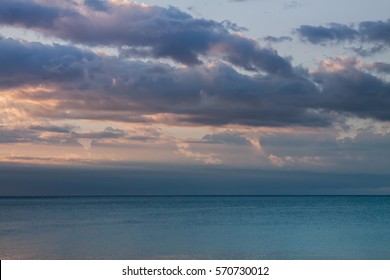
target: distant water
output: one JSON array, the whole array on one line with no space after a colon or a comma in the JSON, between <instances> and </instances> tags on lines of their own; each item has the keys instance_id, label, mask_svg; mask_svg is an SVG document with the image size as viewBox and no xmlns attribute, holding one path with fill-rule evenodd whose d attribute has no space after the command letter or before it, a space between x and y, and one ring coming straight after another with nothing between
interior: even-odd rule
<instances>
[{"instance_id":1,"label":"distant water","mask_svg":"<svg viewBox=\"0 0 390 280\"><path fill-rule=\"evenodd\" d=\"M390 259L390 196L197 196L185 196L183 197L116 197L0 198L0 259Z\"/></svg>"}]
</instances>

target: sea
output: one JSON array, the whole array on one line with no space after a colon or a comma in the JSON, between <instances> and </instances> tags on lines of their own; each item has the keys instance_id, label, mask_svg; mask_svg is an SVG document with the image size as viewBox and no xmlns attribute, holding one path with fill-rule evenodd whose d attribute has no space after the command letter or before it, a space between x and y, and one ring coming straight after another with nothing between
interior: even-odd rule
<instances>
[{"instance_id":1,"label":"sea","mask_svg":"<svg viewBox=\"0 0 390 280\"><path fill-rule=\"evenodd\" d=\"M390 196L126 196L122 197L0 197L0 259L41 259L45 260L92 259L130 259L185 259L290 260L294 259L301 260L345 259L350 260L390 260Z\"/></svg>"}]
</instances>

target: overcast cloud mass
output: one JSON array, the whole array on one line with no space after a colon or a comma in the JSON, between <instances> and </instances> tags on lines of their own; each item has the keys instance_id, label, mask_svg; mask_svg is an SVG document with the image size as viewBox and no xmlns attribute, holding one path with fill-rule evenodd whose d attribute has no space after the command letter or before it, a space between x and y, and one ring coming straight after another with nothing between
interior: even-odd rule
<instances>
[{"instance_id":1,"label":"overcast cloud mass","mask_svg":"<svg viewBox=\"0 0 390 280\"><path fill-rule=\"evenodd\" d=\"M58 1L34 0L1 0L0 5L0 159L3 181L0 185L0 195L65 194L66 179L56 188L54 172L79 170L81 178L89 178L88 188L80 192L70 189L69 194L164 194L164 190L149 186L161 181L167 188L167 193L248 194L354 194L390 194L390 151L390 63L389 58L390 18L374 17L390 5L378 0L372 3L374 12L366 19L359 12L353 21L336 22L331 15L319 16L317 20L303 16L309 8L315 13L318 4L308 5L294 1L219 1L220 10L213 13L213 5L203 1L185 4L173 1L149 1L145 3L113 0ZM273 10L297 24L286 28L280 23L281 32L271 33L278 25L268 28L267 16L261 16L263 11ZM95 192L91 186L95 181L88 175L91 170L107 175L113 183L112 189L103 186ZM248 17L258 24L258 30L245 25L244 15L229 16L236 9L254 9L259 13ZM15 170L26 176L27 180L15 179ZM341 0L339 8L347 13L349 6ZM329 185L314 183L330 176ZM192 177L198 172L202 178L197 185ZM48 178L38 180L34 174L46 173ZM35 180L37 186L27 190L26 186ZM287 186L291 178L299 187ZM191 180L185 191L180 188ZM226 184L226 191L219 187Z\"/></svg>"}]
</instances>

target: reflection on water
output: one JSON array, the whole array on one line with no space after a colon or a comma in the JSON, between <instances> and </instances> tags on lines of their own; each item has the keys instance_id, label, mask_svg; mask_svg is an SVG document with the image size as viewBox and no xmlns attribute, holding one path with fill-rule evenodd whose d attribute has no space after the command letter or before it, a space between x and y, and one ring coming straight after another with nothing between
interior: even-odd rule
<instances>
[{"instance_id":1,"label":"reflection on water","mask_svg":"<svg viewBox=\"0 0 390 280\"><path fill-rule=\"evenodd\" d=\"M390 196L356 196L352 197L330 196L296 196L292 197L276 196L230 197L193 197L114 197L58 198L0 198L0 259L390 259Z\"/></svg>"}]
</instances>

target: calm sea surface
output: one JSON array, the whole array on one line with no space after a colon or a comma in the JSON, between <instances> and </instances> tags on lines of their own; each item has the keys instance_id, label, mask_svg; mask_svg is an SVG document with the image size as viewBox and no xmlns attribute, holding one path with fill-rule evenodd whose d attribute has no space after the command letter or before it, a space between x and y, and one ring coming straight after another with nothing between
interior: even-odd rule
<instances>
[{"instance_id":1,"label":"calm sea surface","mask_svg":"<svg viewBox=\"0 0 390 280\"><path fill-rule=\"evenodd\" d=\"M0 259L390 259L390 196L231 196L185 196L183 197L116 197L0 198Z\"/></svg>"}]
</instances>

